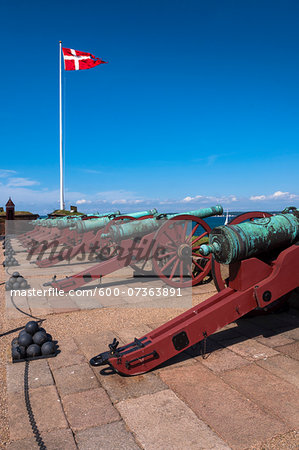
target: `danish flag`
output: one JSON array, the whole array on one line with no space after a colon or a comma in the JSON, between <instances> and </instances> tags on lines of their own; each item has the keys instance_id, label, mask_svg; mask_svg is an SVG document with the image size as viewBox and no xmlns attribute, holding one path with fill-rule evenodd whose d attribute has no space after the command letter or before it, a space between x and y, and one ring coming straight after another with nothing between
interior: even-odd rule
<instances>
[{"instance_id":1,"label":"danish flag","mask_svg":"<svg viewBox=\"0 0 299 450\"><path fill-rule=\"evenodd\" d=\"M108 63L96 57L90 53L79 51L72 49L66 48L62 48L63 55L64 59L65 70L78 70L89 69L101 64Z\"/></svg>"}]
</instances>

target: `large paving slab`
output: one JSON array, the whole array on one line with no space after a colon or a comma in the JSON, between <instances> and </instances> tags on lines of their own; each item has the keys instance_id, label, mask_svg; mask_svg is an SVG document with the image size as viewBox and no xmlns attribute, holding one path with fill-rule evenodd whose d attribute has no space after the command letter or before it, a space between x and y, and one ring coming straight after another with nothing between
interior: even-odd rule
<instances>
[{"instance_id":1,"label":"large paving slab","mask_svg":"<svg viewBox=\"0 0 299 450\"><path fill-rule=\"evenodd\" d=\"M102 375L99 367L94 369L99 378L101 384L108 394L112 402L116 403L128 398L133 398L167 389L167 387L160 378L154 373L149 373L132 377L123 377L117 374L112 374Z\"/></svg>"},{"instance_id":2,"label":"large paving slab","mask_svg":"<svg viewBox=\"0 0 299 450\"><path fill-rule=\"evenodd\" d=\"M224 345L230 350L234 352L242 357L247 359L250 361L254 361L259 359L263 359L279 354L276 350L272 348L262 344L255 339L241 338L235 338L230 340L222 339L221 341L222 345ZM216 335L212 335L210 339L215 340L219 339Z\"/></svg>"},{"instance_id":3,"label":"large paving slab","mask_svg":"<svg viewBox=\"0 0 299 450\"><path fill-rule=\"evenodd\" d=\"M139 450L140 448L136 443L131 433L126 428L123 422L117 422L111 423L94 428L90 428L76 433L76 441L80 450Z\"/></svg>"},{"instance_id":4,"label":"large paving slab","mask_svg":"<svg viewBox=\"0 0 299 450\"><path fill-rule=\"evenodd\" d=\"M117 404L117 408L128 426L132 430L141 446L148 450L169 449L230 449L223 441L181 401L171 390L167 389L156 393L142 396L136 399L131 399L123 401Z\"/></svg>"},{"instance_id":5,"label":"large paving slab","mask_svg":"<svg viewBox=\"0 0 299 450\"><path fill-rule=\"evenodd\" d=\"M299 425L299 390L292 385L259 366L254 364L247 367L234 370L223 374L223 379L231 386L237 389L253 401L262 408L277 417L286 424L289 430L296 429Z\"/></svg>"},{"instance_id":6,"label":"large paving slab","mask_svg":"<svg viewBox=\"0 0 299 450\"><path fill-rule=\"evenodd\" d=\"M30 390L30 399L31 405L38 428L41 432L54 430L68 427L55 386L43 386L41 387ZM32 430L29 421L24 399L24 393L17 393L13 392L8 394L8 407L9 417L10 437L11 441L18 440L32 436Z\"/></svg>"},{"instance_id":7,"label":"large paving slab","mask_svg":"<svg viewBox=\"0 0 299 450\"><path fill-rule=\"evenodd\" d=\"M295 431L292 431L282 435L275 436L262 444L258 446L250 447L250 450L298 450L299 446L299 432Z\"/></svg>"},{"instance_id":8,"label":"large paving slab","mask_svg":"<svg viewBox=\"0 0 299 450\"><path fill-rule=\"evenodd\" d=\"M208 352L204 357L200 356L197 357L202 364L216 373L234 369L235 368L244 366L250 364L250 362L236 353L226 348L215 350L210 353Z\"/></svg>"},{"instance_id":9,"label":"large paving slab","mask_svg":"<svg viewBox=\"0 0 299 450\"><path fill-rule=\"evenodd\" d=\"M54 381L47 361L48 360L42 359L40 360L30 361L29 371L30 375L28 379L29 381L29 389L45 386L53 385ZM24 363L16 363L12 364L7 364L7 390L9 393L18 392L22 392L24 385Z\"/></svg>"},{"instance_id":10,"label":"large paving slab","mask_svg":"<svg viewBox=\"0 0 299 450\"><path fill-rule=\"evenodd\" d=\"M75 337L75 342L79 347L81 352L84 354L88 361L93 357L102 352L109 350L108 344L112 343L114 338L119 336L113 331L108 330L97 334L89 334L79 335Z\"/></svg>"},{"instance_id":11,"label":"large paving slab","mask_svg":"<svg viewBox=\"0 0 299 450\"><path fill-rule=\"evenodd\" d=\"M295 343L279 347L277 347L277 350L279 350L279 352L283 353L289 356L294 359L299 360L299 341L296 341Z\"/></svg>"},{"instance_id":12,"label":"large paving slab","mask_svg":"<svg viewBox=\"0 0 299 450\"><path fill-rule=\"evenodd\" d=\"M272 415L265 412L254 403L246 396L242 395L205 367L198 363L198 364L188 367L188 370L181 368L166 371L160 375L164 382L207 424L223 439L232 447L238 449L243 449L255 444L266 440L276 434L287 432L288 428L281 420ZM246 372L248 368L247 366L242 369Z\"/></svg>"},{"instance_id":13,"label":"large paving slab","mask_svg":"<svg viewBox=\"0 0 299 450\"><path fill-rule=\"evenodd\" d=\"M72 429L76 431L92 427L97 427L112 422L120 420L119 414L112 404L104 389L100 388L67 395L62 400L64 409L68 420Z\"/></svg>"},{"instance_id":14,"label":"large paving slab","mask_svg":"<svg viewBox=\"0 0 299 450\"><path fill-rule=\"evenodd\" d=\"M45 432L41 433L42 439L47 449L52 450L73 450L77 449L77 447L70 429L66 429L62 430L56 430L49 432ZM12 442L6 447L10 450L37 450L40 448L33 436L30 438L24 439Z\"/></svg>"},{"instance_id":15,"label":"large paving slab","mask_svg":"<svg viewBox=\"0 0 299 450\"><path fill-rule=\"evenodd\" d=\"M286 329L288 330L282 329L280 332L281 335L285 336L290 339L293 340L299 341L299 326L298 328Z\"/></svg>"},{"instance_id":16,"label":"large paving slab","mask_svg":"<svg viewBox=\"0 0 299 450\"><path fill-rule=\"evenodd\" d=\"M270 358L266 360L261 360L257 361L258 365L291 384L295 385L299 390L299 362L287 356L281 354Z\"/></svg>"},{"instance_id":17,"label":"large paving slab","mask_svg":"<svg viewBox=\"0 0 299 450\"><path fill-rule=\"evenodd\" d=\"M53 374L58 391L60 396L63 397L66 395L91 389L95 389L99 386L98 382L94 373L90 367L87 363L84 363L75 365L53 369Z\"/></svg>"},{"instance_id":18,"label":"large paving slab","mask_svg":"<svg viewBox=\"0 0 299 450\"><path fill-rule=\"evenodd\" d=\"M68 338L59 339L59 348L60 352L55 358L51 358L47 361L52 370L77 364L81 364L87 361L85 357L72 337L66 337Z\"/></svg>"}]
</instances>

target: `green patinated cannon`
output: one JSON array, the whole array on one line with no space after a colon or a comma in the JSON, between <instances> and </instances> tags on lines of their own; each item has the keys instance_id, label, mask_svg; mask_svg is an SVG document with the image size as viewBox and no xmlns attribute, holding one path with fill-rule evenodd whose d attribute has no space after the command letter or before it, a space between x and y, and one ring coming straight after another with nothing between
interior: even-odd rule
<instances>
[{"instance_id":1,"label":"green patinated cannon","mask_svg":"<svg viewBox=\"0 0 299 450\"><path fill-rule=\"evenodd\" d=\"M103 239L109 238L116 242L118 242L123 239L125 239L137 237L141 237L154 231L161 227L163 220L167 220L183 215L181 214L162 214L155 217L143 220L139 222L129 222L119 226L112 225L109 230L108 234L102 234ZM217 206L191 211L183 214L193 216L200 218L205 218L217 215L223 214L223 210L222 206L218 205Z\"/></svg>"},{"instance_id":2,"label":"green patinated cannon","mask_svg":"<svg viewBox=\"0 0 299 450\"><path fill-rule=\"evenodd\" d=\"M91 231L95 231L104 227L116 216L108 216L106 217L98 218L81 221L77 222L74 224L74 228L77 232L81 233ZM156 209L152 209L152 210L136 212L137 213L132 213L125 215L123 220L126 221L126 220L130 220L128 217L137 219L146 216L152 215L156 215L157 214L157 210Z\"/></svg>"},{"instance_id":3,"label":"green patinated cannon","mask_svg":"<svg viewBox=\"0 0 299 450\"><path fill-rule=\"evenodd\" d=\"M218 263L228 264L245 259L274 250L289 246L299 240L299 209L292 207L279 214L266 218L257 219L237 225L232 225L220 226L213 229L209 237L209 245L201 245L199 250L202 255L206 256L212 253Z\"/></svg>"},{"instance_id":4,"label":"green patinated cannon","mask_svg":"<svg viewBox=\"0 0 299 450\"><path fill-rule=\"evenodd\" d=\"M73 217L69 217L64 220L62 219L57 223L57 227L60 229L69 228L74 228L78 222L83 222L81 216L77 216ZM92 220L96 220L107 217L111 219L116 217L120 215L121 214L119 210L117 211L104 213L99 215L98 214L96 219L92 218L93 219L88 219L88 221ZM84 216L85 219L85 217L94 216L94 214Z\"/></svg>"}]
</instances>

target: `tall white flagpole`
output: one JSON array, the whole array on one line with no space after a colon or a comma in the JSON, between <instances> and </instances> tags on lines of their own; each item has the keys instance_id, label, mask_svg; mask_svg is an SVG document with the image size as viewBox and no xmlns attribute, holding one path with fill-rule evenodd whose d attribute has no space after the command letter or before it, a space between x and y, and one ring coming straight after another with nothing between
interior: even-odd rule
<instances>
[{"instance_id":1,"label":"tall white flagpole","mask_svg":"<svg viewBox=\"0 0 299 450\"><path fill-rule=\"evenodd\" d=\"M64 193L63 160L63 147L62 124L62 54L61 41L59 41L59 124L60 146L60 210L64 210Z\"/></svg>"}]
</instances>

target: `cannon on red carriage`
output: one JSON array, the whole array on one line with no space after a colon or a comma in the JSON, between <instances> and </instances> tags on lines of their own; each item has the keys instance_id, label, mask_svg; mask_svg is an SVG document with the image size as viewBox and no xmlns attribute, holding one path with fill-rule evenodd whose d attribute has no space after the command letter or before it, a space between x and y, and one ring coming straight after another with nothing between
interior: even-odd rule
<instances>
[{"instance_id":1,"label":"cannon on red carriage","mask_svg":"<svg viewBox=\"0 0 299 450\"><path fill-rule=\"evenodd\" d=\"M153 369L179 353L204 340L210 335L225 326L257 308L262 309L268 308L299 286L299 210L295 208L288 208L281 214L235 225L216 227L210 235L210 243L201 245L199 251L205 257L213 255L217 264L229 264L229 274L227 287L203 302L156 329L124 346L120 347L116 339L109 346L108 351L102 353L89 360L92 366L110 365L116 372L126 375L137 375Z\"/></svg>"}]
</instances>

